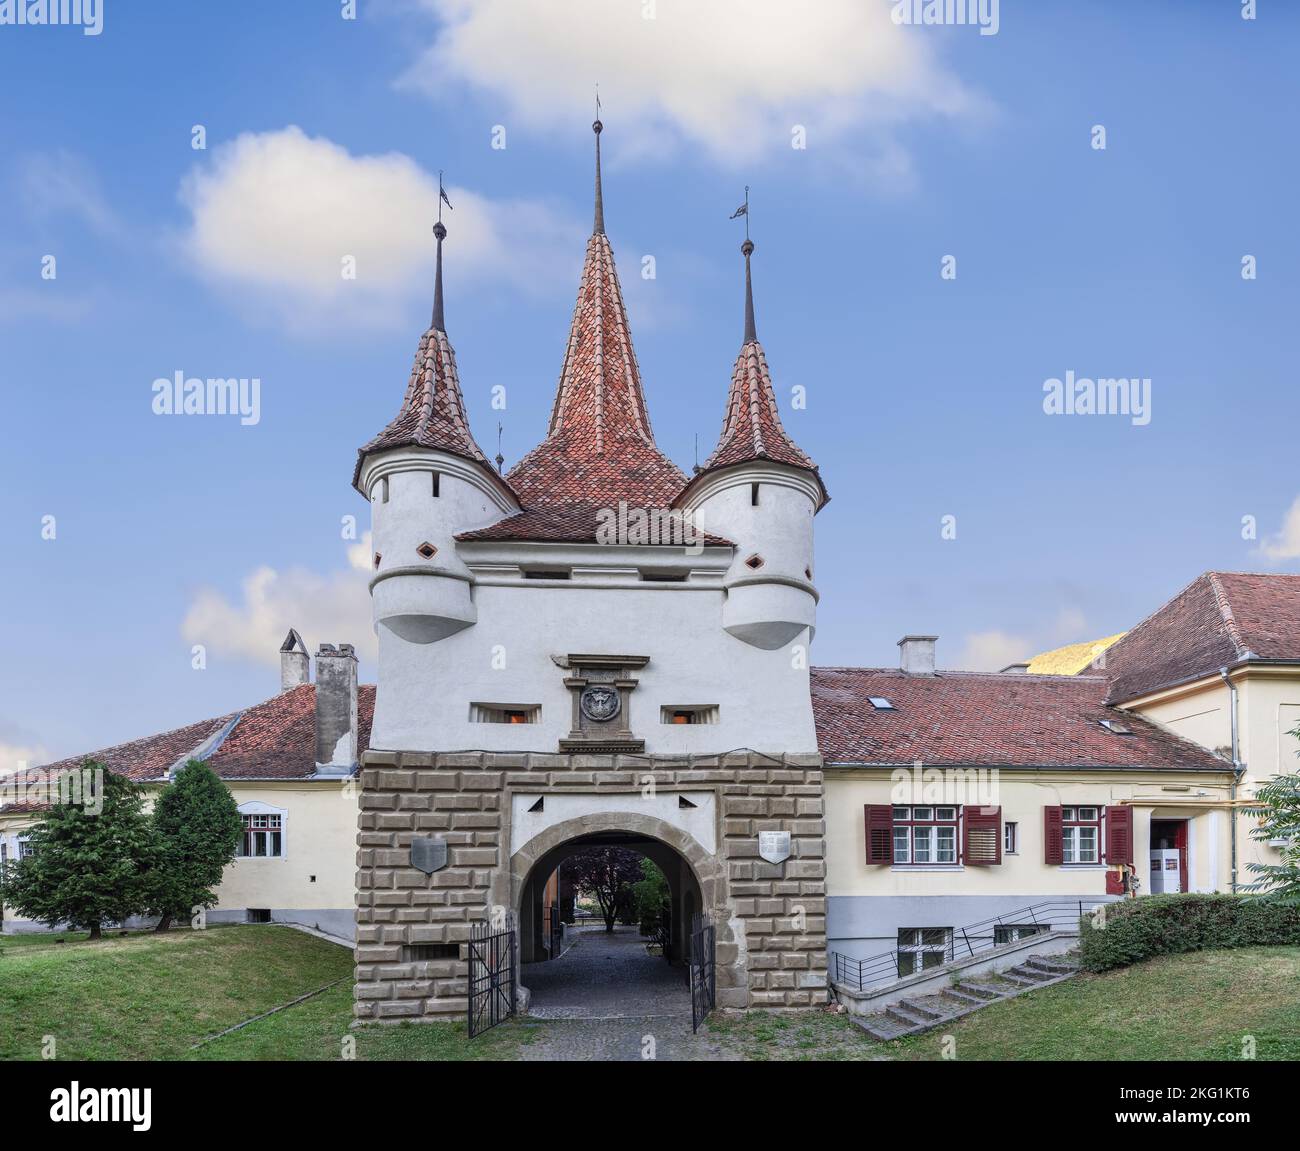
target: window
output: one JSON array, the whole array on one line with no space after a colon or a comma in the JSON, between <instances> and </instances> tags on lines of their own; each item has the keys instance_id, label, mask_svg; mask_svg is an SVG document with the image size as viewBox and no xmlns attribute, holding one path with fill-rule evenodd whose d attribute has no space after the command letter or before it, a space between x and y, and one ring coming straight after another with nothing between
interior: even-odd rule
<instances>
[{"instance_id":1,"label":"window","mask_svg":"<svg viewBox=\"0 0 1300 1151\"><path fill-rule=\"evenodd\" d=\"M894 706L888 698L882 697L869 697L869 701L875 710L894 710Z\"/></svg>"},{"instance_id":2,"label":"window","mask_svg":"<svg viewBox=\"0 0 1300 1151\"><path fill-rule=\"evenodd\" d=\"M912 807L894 806L893 811L893 860L895 864L937 865L957 863L958 808L954 806L920 806Z\"/></svg>"},{"instance_id":3,"label":"window","mask_svg":"<svg viewBox=\"0 0 1300 1151\"><path fill-rule=\"evenodd\" d=\"M381 479L381 501L385 503L389 502L389 480L387 476Z\"/></svg>"},{"instance_id":4,"label":"window","mask_svg":"<svg viewBox=\"0 0 1300 1151\"><path fill-rule=\"evenodd\" d=\"M757 570L763 566L765 561L761 555L755 553L750 556L744 561L746 565L753 570Z\"/></svg>"},{"instance_id":5,"label":"window","mask_svg":"<svg viewBox=\"0 0 1300 1151\"><path fill-rule=\"evenodd\" d=\"M898 946L897 950L898 972L900 978L943 965L949 957L952 929L947 927L933 928L903 928L898 930Z\"/></svg>"},{"instance_id":6,"label":"window","mask_svg":"<svg viewBox=\"0 0 1300 1151\"><path fill-rule=\"evenodd\" d=\"M539 580L566 580L570 579L571 573L567 570L547 570L529 569L522 572L524 579Z\"/></svg>"},{"instance_id":7,"label":"window","mask_svg":"<svg viewBox=\"0 0 1300 1151\"><path fill-rule=\"evenodd\" d=\"M1009 855L1013 855L1018 854L1018 823L1014 822L1007 822L1004 826L1004 854Z\"/></svg>"},{"instance_id":8,"label":"window","mask_svg":"<svg viewBox=\"0 0 1300 1151\"><path fill-rule=\"evenodd\" d=\"M751 484L751 506L758 506L760 501L759 495L760 489L760 484L756 482Z\"/></svg>"},{"instance_id":9,"label":"window","mask_svg":"<svg viewBox=\"0 0 1300 1151\"><path fill-rule=\"evenodd\" d=\"M17 859L22 860L32 857L35 853L35 849L28 838L24 836L17 839Z\"/></svg>"},{"instance_id":10,"label":"window","mask_svg":"<svg viewBox=\"0 0 1300 1151\"><path fill-rule=\"evenodd\" d=\"M240 857L254 858L269 857L280 857L283 853L283 817L279 814L242 814L244 830L238 853Z\"/></svg>"},{"instance_id":11,"label":"window","mask_svg":"<svg viewBox=\"0 0 1300 1151\"><path fill-rule=\"evenodd\" d=\"M472 703L470 707L470 723L535 724L540 722L540 705L501 704L493 703Z\"/></svg>"},{"instance_id":12,"label":"window","mask_svg":"<svg viewBox=\"0 0 1300 1151\"><path fill-rule=\"evenodd\" d=\"M1100 720L1099 724L1114 734L1121 735L1132 735L1134 730L1117 721L1111 720Z\"/></svg>"},{"instance_id":13,"label":"window","mask_svg":"<svg viewBox=\"0 0 1300 1151\"><path fill-rule=\"evenodd\" d=\"M436 498L440 496L440 473L435 471L431 473L432 477L432 496Z\"/></svg>"},{"instance_id":14,"label":"window","mask_svg":"<svg viewBox=\"0 0 1300 1151\"><path fill-rule=\"evenodd\" d=\"M671 725L717 724L719 720L719 705L670 705L661 707L661 723Z\"/></svg>"},{"instance_id":15,"label":"window","mask_svg":"<svg viewBox=\"0 0 1300 1151\"><path fill-rule=\"evenodd\" d=\"M1100 809L1096 807L1062 807L1063 864L1079 864L1098 863L1100 859Z\"/></svg>"}]
</instances>

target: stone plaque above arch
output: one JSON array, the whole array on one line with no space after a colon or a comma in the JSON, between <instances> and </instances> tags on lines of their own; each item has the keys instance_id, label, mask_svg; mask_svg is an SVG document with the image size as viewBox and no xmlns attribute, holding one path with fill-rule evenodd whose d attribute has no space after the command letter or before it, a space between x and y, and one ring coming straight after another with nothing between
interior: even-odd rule
<instances>
[{"instance_id":1,"label":"stone plaque above arch","mask_svg":"<svg viewBox=\"0 0 1300 1151\"><path fill-rule=\"evenodd\" d=\"M572 698L572 720L569 735L559 741L559 750L565 752L617 753L636 753L644 750L645 738L638 738L632 729L631 696L638 683L631 673L645 667L649 657L630 655L570 654L552 657L557 666L568 672L563 681Z\"/></svg>"}]
</instances>

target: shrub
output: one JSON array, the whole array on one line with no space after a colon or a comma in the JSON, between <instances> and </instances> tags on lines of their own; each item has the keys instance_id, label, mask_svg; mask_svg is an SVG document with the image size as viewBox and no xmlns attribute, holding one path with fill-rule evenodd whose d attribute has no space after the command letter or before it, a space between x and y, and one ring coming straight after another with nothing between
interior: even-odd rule
<instances>
[{"instance_id":1,"label":"shrub","mask_svg":"<svg viewBox=\"0 0 1300 1151\"><path fill-rule=\"evenodd\" d=\"M1106 904L1103 917L1085 917L1081 923L1080 945L1084 969L1101 971L1161 955L1209 949L1300 943L1300 907L1265 898L1217 894L1172 894L1151 896Z\"/></svg>"}]
</instances>

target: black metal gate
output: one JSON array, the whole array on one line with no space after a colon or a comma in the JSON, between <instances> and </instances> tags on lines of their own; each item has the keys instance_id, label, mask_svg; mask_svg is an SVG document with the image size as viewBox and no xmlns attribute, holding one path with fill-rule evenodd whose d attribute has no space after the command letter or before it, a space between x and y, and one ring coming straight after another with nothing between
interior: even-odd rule
<instances>
[{"instance_id":1,"label":"black metal gate","mask_svg":"<svg viewBox=\"0 0 1300 1151\"><path fill-rule=\"evenodd\" d=\"M702 915L698 914L693 917L690 944L689 973L693 1031L697 1031L700 1024L716 1005L716 968L715 963L716 941L716 927Z\"/></svg>"},{"instance_id":2,"label":"black metal gate","mask_svg":"<svg viewBox=\"0 0 1300 1151\"><path fill-rule=\"evenodd\" d=\"M468 1032L470 1039L516 1014L516 924L512 914L508 913L503 926L495 928L490 920L473 926L468 944Z\"/></svg>"},{"instance_id":3,"label":"black metal gate","mask_svg":"<svg viewBox=\"0 0 1300 1151\"><path fill-rule=\"evenodd\" d=\"M543 908L543 945L546 949L550 959L558 958L563 949L563 941L564 927L559 906L554 904Z\"/></svg>"}]
</instances>

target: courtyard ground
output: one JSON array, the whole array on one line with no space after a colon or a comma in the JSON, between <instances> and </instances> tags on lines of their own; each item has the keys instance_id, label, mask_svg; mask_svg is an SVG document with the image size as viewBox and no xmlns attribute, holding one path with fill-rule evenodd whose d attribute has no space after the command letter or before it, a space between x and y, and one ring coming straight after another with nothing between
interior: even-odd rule
<instances>
[{"instance_id":1,"label":"courtyard ground","mask_svg":"<svg viewBox=\"0 0 1300 1151\"><path fill-rule=\"evenodd\" d=\"M39 1059L51 1035L61 1059L284 1059L325 1060L640 1059L651 1050L657 1059L853 1060L942 1058L944 1033L936 1032L884 1045L874 1043L843 1016L819 1012L784 1017L756 1011L742 1017L713 1017L693 1036L681 975L622 936L585 938L544 975L530 970L540 1017L516 1018L470 1042L463 1024L351 1028L351 954L347 949L290 929L272 926L235 926L157 935L142 933L90 943L79 935L0 937L0 1059ZM1033 1060L1239 1059L1252 1042L1257 1059L1300 1059L1300 947L1275 947L1172 956L1101 975L1086 975L1001 1003L963 1019L948 1030L957 1059ZM625 996L629 978L646 974L648 997L628 1009ZM311 997L217 1038L218 1032L307 995ZM560 965L569 961L574 979L561 979Z\"/></svg>"}]
</instances>

